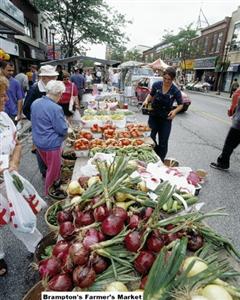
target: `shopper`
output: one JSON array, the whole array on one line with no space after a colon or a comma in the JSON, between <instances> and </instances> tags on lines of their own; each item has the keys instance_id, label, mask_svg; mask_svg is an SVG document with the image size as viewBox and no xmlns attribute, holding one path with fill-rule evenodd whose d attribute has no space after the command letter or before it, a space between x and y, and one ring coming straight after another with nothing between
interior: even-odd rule
<instances>
[{"instance_id":1,"label":"shopper","mask_svg":"<svg viewBox=\"0 0 240 300\"><path fill-rule=\"evenodd\" d=\"M163 162L165 158L168 151L168 142L171 130L172 121L175 117L178 112L183 108L181 91L178 88L173 82L176 76L176 70L172 67L168 67L163 74L163 80L155 82L153 85L150 93L145 100L143 105L147 107L150 102L152 106L151 116L150 114L149 119L149 125L151 129L151 137L155 144L155 150ZM177 102L177 106L174 110L172 107L175 100ZM158 142L156 137L158 134Z\"/></svg>"},{"instance_id":2,"label":"shopper","mask_svg":"<svg viewBox=\"0 0 240 300\"><path fill-rule=\"evenodd\" d=\"M234 150L240 143L240 100L238 100L238 103L234 113L232 121L232 125L228 133L223 147L222 152L218 158L216 163L214 162L210 163L210 167L221 170L225 170L229 169L230 165L230 158Z\"/></svg>"},{"instance_id":3,"label":"shopper","mask_svg":"<svg viewBox=\"0 0 240 300\"><path fill-rule=\"evenodd\" d=\"M77 109L79 110L78 97L78 90L75 84L69 80L70 76L70 74L66 71L62 71L63 78L63 82L65 86L65 90L62 95L58 103L63 109L64 114L69 122L71 123L72 119L73 111L74 110ZM71 98L72 96L73 98L72 100L74 101L73 106L73 110L69 110L69 106Z\"/></svg>"},{"instance_id":4,"label":"shopper","mask_svg":"<svg viewBox=\"0 0 240 300\"><path fill-rule=\"evenodd\" d=\"M233 93L236 91L239 86L238 80L239 79L235 78L231 85L230 92L230 98L231 98Z\"/></svg>"},{"instance_id":5,"label":"shopper","mask_svg":"<svg viewBox=\"0 0 240 300\"><path fill-rule=\"evenodd\" d=\"M21 87L19 82L14 78L13 77L15 67L14 66L13 62L9 61L2 61L1 64L1 75L5 76L8 79L9 83L9 87L7 91L8 100L7 101L5 105L5 111L15 124L17 124L17 122L21 120L22 114L22 109L23 99L25 95Z\"/></svg>"},{"instance_id":6,"label":"shopper","mask_svg":"<svg viewBox=\"0 0 240 300\"><path fill-rule=\"evenodd\" d=\"M28 78L26 74L25 75L25 71L24 67L20 67L20 71L15 77L15 79L19 82L22 89L25 94L29 89Z\"/></svg>"},{"instance_id":7,"label":"shopper","mask_svg":"<svg viewBox=\"0 0 240 300\"><path fill-rule=\"evenodd\" d=\"M3 172L6 168L10 171L18 171L19 166L21 157L21 145L16 136L16 128L13 122L9 117L4 111L5 104L7 100L7 96L8 82L6 78L0 75L0 215L1 225L5 225L10 225L9 228L18 239L22 241L27 248L29 252L34 252L36 246L42 237L39 231L36 229L31 233L25 233L17 230L11 221L10 217L9 204L7 200L7 195L3 176ZM3 241L1 237L1 226L0 227L0 276L6 275L8 269L6 261L4 259L5 255L3 247ZM3 162L5 158L5 166Z\"/></svg>"},{"instance_id":8,"label":"shopper","mask_svg":"<svg viewBox=\"0 0 240 300\"><path fill-rule=\"evenodd\" d=\"M72 76L71 74L70 81L73 82L77 86L78 90L79 106L81 107L82 105L81 100L82 102L82 97L84 93L85 89L85 79L82 73L83 73L83 70L76 67L75 72Z\"/></svg>"},{"instance_id":9,"label":"shopper","mask_svg":"<svg viewBox=\"0 0 240 300\"><path fill-rule=\"evenodd\" d=\"M47 95L38 99L32 104L31 111L32 131L33 141L37 148L37 151L40 155L47 168L45 183L45 195L48 195L48 189L54 182L60 178L61 160L61 152L62 144L67 134L67 126L62 108L57 103L61 97L62 94L65 90L65 86L62 81L52 80L47 83L46 88Z\"/></svg>"}]
</instances>

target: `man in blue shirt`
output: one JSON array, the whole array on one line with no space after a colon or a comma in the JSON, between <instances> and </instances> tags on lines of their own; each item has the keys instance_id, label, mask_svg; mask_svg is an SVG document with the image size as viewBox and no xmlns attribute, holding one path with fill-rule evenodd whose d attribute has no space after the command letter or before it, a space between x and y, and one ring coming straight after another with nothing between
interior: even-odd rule
<instances>
[{"instance_id":1,"label":"man in blue shirt","mask_svg":"<svg viewBox=\"0 0 240 300\"><path fill-rule=\"evenodd\" d=\"M14 66L13 62L9 61L3 61L1 64L1 72L3 76L4 76L8 79L9 83L9 87L7 91L8 100L5 105L5 111L14 122L16 123L20 120L21 120L22 111L22 107L23 103L24 93L21 87L19 82L14 78L12 77L14 73Z\"/></svg>"},{"instance_id":2,"label":"man in blue shirt","mask_svg":"<svg viewBox=\"0 0 240 300\"><path fill-rule=\"evenodd\" d=\"M70 80L74 83L75 83L78 89L78 94L79 104L80 104L79 106L81 107L81 104L82 96L85 90L85 77L82 75L83 71L82 69L76 69L74 74L72 76L71 74Z\"/></svg>"}]
</instances>

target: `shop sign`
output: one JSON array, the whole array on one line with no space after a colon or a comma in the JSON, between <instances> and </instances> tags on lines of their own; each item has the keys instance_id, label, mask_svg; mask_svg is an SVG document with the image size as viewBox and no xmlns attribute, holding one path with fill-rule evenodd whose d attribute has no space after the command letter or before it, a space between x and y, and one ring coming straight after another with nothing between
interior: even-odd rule
<instances>
[{"instance_id":1,"label":"shop sign","mask_svg":"<svg viewBox=\"0 0 240 300\"><path fill-rule=\"evenodd\" d=\"M7 0L0 0L0 11L1 11L8 15L10 18L15 20L20 23L24 25L24 16L23 12L14 5L11 1Z\"/></svg>"},{"instance_id":2,"label":"shop sign","mask_svg":"<svg viewBox=\"0 0 240 300\"><path fill-rule=\"evenodd\" d=\"M207 57L209 58L195 59L195 65L194 69L215 69L215 65L216 57Z\"/></svg>"},{"instance_id":3,"label":"shop sign","mask_svg":"<svg viewBox=\"0 0 240 300\"><path fill-rule=\"evenodd\" d=\"M60 59L61 59L61 49L60 45L57 45L56 43L55 48L55 60ZM52 45L48 45L48 47L47 56L49 60L53 60L54 55L53 53L53 49Z\"/></svg>"},{"instance_id":4,"label":"shop sign","mask_svg":"<svg viewBox=\"0 0 240 300\"><path fill-rule=\"evenodd\" d=\"M1 48L7 53L11 55L18 56L19 56L19 48L17 44L4 39L0 38L0 48Z\"/></svg>"},{"instance_id":5,"label":"shop sign","mask_svg":"<svg viewBox=\"0 0 240 300\"><path fill-rule=\"evenodd\" d=\"M180 65L181 69L184 70L193 70L195 65L194 62L194 60L191 60L187 59L183 61L182 61Z\"/></svg>"}]
</instances>

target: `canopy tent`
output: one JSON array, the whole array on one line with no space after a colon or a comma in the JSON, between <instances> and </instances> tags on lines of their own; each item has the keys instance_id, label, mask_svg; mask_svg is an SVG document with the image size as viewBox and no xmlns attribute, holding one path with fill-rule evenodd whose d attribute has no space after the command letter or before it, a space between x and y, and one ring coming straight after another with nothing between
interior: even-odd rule
<instances>
[{"instance_id":1,"label":"canopy tent","mask_svg":"<svg viewBox=\"0 0 240 300\"><path fill-rule=\"evenodd\" d=\"M159 58L160 59L158 59L155 61L147 65L150 67L155 70L159 70L163 71L168 67L170 66L166 64L163 60Z\"/></svg>"},{"instance_id":2,"label":"canopy tent","mask_svg":"<svg viewBox=\"0 0 240 300\"><path fill-rule=\"evenodd\" d=\"M41 65L60 65L70 63L70 62L90 60L101 63L103 65L108 65L112 66L113 65L121 63L119 62L121 61L112 60L100 59L100 58L84 56L74 56L70 57L62 59L47 61L41 63Z\"/></svg>"},{"instance_id":3,"label":"canopy tent","mask_svg":"<svg viewBox=\"0 0 240 300\"><path fill-rule=\"evenodd\" d=\"M128 61L124 62L117 67L121 69L125 68L138 67L145 65L144 64L144 63L136 61Z\"/></svg>"}]
</instances>

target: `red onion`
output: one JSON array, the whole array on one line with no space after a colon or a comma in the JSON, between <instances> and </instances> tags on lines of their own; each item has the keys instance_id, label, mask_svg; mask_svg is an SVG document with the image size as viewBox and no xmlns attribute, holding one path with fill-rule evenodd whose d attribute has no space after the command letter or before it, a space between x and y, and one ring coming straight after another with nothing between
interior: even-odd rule
<instances>
[{"instance_id":1,"label":"red onion","mask_svg":"<svg viewBox=\"0 0 240 300\"><path fill-rule=\"evenodd\" d=\"M38 268L39 272L41 278L47 277L51 277L61 272L61 263L59 259L55 257L51 257L40 261L39 266Z\"/></svg>"},{"instance_id":2,"label":"red onion","mask_svg":"<svg viewBox=\"0 0 240 300\"><path fill-rule=\"evenodd\" d=\"M98 236L99 242L106 240L106 236L100 231L98 231Z\"/></svg>"},{"instance_id":3,"label":"red onion","mask_svg":"<svg viewBox=\"0 0 240 300\"><path fill-rule=\"evenodd\" d=\"M171 242L176 240L177 238L178 240L178 235L175 233L168 233L170 234L165 234L164 236L164 240L166 245L170 244Z\"/></svg>"},{"instance_id":4,"label":"red onion","mask_svg":"<svg viewBox=\"0 0 240 300\"><path fill-rule=\"evenodd\" d=\"M72 278L71 279L70 275L64 274L57 274L59 275L55 275L48 283L47 286L47 290L56 291L70 291L73 289L73 285Z\"/></svg>"},{"instance_id":5,"label":"red onion","mask_svg":"<svg viewBox=\"0 0 240 300\"><path fill-rule=\"evenodd\" d=\"M147 240L147 246L148 250L155 252L158 252L163 248L164 244L164 240L155 236L153 233Z\"/></svg>"},{"instance_id":6,"label":"red onion","mask_svg":"<svg viewBox=\"0 0 240 300\"><path fill-rule=\"evenodd\" d=\"M78 242L74 242L69 249L69 254L72 260L75 265L83 265L87 263L89 258L89 250L88 250L84 247L82 243Z\"/></svg>"},{"instance_id":7,"label":"red onion","mask_svg":"<svg viewBox=\"0 0 240 300\"><path fill-rule=\"evenodd\" d=\"M119 217L115 215L109 215L102 223L101 229L103 233L104 234L110 236L114 236L121 232L124 226L124 221Z\"/></svg>"},{"instance_id":8,"label":"red onion","mask_svg":"<svg viewBox=\"0 0 240 300\"><path fill-rule=\"evenodd\" d=\"M149 207L148 206L145 210L144 219L149 219L151 216L153 212L153 208Z\"/></svg>"},{"instance_id":9,"label":"red onion","mask_svg":"<svg viewBox=\"0 0 240 300\"><path fill-rule=\"evenodd\" d=\"M202 236L197 234L194 234L189 237L187 246L188 250L192 251L196 251L202 247L204 243L204 240Z\"/></svg>"},{"instance_id":10,"label":"red onion","mask_svg":"<svg viewBox=\"0 0 240 300\"><path fill-rule=\"evenodd\" d=\"M72 274L74 267L74 265L70 256L68 254L66 257L65 255L62 265L62 270L65 274L66 273Z\"/></svg>"},{"instance_id":11,"label":"red onion","mask_svg":"<svg viewBox=\"0 0 240 300\"><path fill-rule=\"evenodd\" d=\"M65 222L61 224L60 225L59 232L62 237L67 240L68 239L72 237L75 231L75 227L72 222L66 221L68 222Z\"/></svg>"},{"instance_id":12,"label":"red onion","mask_svg":"<svg viewBox=\"0 0 240 300\"><path fill-rule=\"evenodd\" d=\"M138 288L143 289L144 289L148 278L148 275L144 276L141 280L140 287Z\"/></svg>"},{"instance_id":13,"label":"red onion","mask_svg":"<svg viewBox=\"0 0 240 300\"><path fill-rule=\"evenodd\" d=\"M121 218L123 221L124 222L127 220L128 216L127 211L124 209L120 207L114 207L112 210L112 214Z\"/></svg>"},{"instance_id":14,"label":"red onion","mask_svg":"<svg viewBox=\"0 0 240 300\"><path fill-rule=\"evenodd\" d=\"M62 260L64 259L64 258L68 253L68 252L70 246L68 242L63 240L62 240L58 242L54 245L52 252L52 255L57 257Z\"/></svg>"},{"instance_id":15,"label":"red onion","mask_svg":"<svg viewBox=\"0 0 240 300\"><path fill-rule=\"evenodd\" d=\"M134 262L134 266L137 271L142 274L147 274L153 263L155 259L155 257L152 252L146 251L140 251L139 255L137 257Z\"/></svg>"},{"instance_id":16,"label":"red onion","mask_svg":"<svg viewBox=\"0 0 240 300\"><path fill-rule=\"evenodd\" d=\"M133 229L138 228L140 220L140 217L137 215L133 215L129 217L128 223L128 227L131 229Z\"/></svg>"},{"instance_id":17,"label":"red onion","mask_svg":"<svg viewBox=\"0 0 240 300\"><path fill-rule=\"evenodd\" d=\"M93 223L94 223L94 218L91 212L90 211L84 212L78 211L77 213L76 211L75 219L75 223L76 227L80 227L89 225Z\"/></svg>"},{"instance_id":18,"label":"red onion","mask_svg":"<svg viewBox=\"0 0 240 300\"><path fill-rule=\"evenodd\" d=\"M76 285L81 288L86 288L92 285L94 282L96 278L96 274L93 268L86 266L79 266L75 268L73 272L73 280Z\"/></svg>"},{"instance_id":19,"label":"red onion","mask_svg":"<svg viewBox=\"0 0 240 300\"><path fill-rule=\"evenodd\" d=\"M57 218L58 224L60 224L64 222L68 221L72 222L73 221L73 217L71 211L59 211L57 214Z\"/></svg>"},{"instance_id":20,"label":"red onion","mask_svg":"<svg viewBox=\"0 0 240 300\"><path fill-rule=\"evenodd\" d=\"M100 222L101 222L109 215L107 207L104 205L102 206L98 206L100 207L95 208L93 213L95 221Z\"/></svg>"},{"instance_id":21,"label":"red onion","mask_svg":"<svg viewBox=\"0 0 240 300\"><path fill-rule=\"evenodd\" d=\"M96 255L91 262L92 262L92 266L94 270L97 274L102 273L106 268L107 270L108 265L107 261L102 257L98 255Z\"/></svg>"},{"instance_id":22,"label":"red onion","mask_svg":"<svg viewBox=\"0 0 240 300\"><path fill-rule=\"evenodd\" d=\"M124 242L126 249L132 252L137 252L141 245L141 237L138 231L135 231L128 233L124 239Z\"/></svg>"},{"instance_id":23,"label":"red onion","mask_svg":"<svg viewBox=\"0 0 240 300\"><path fill-rule=\"evenodd\" d=\"M92 228L93 229L89 229L86 234L83 240L83 244L86 249L90 249L91 245L95 244L99 242L99 233L96 229Z\"/></svg>"}]
</instances>

